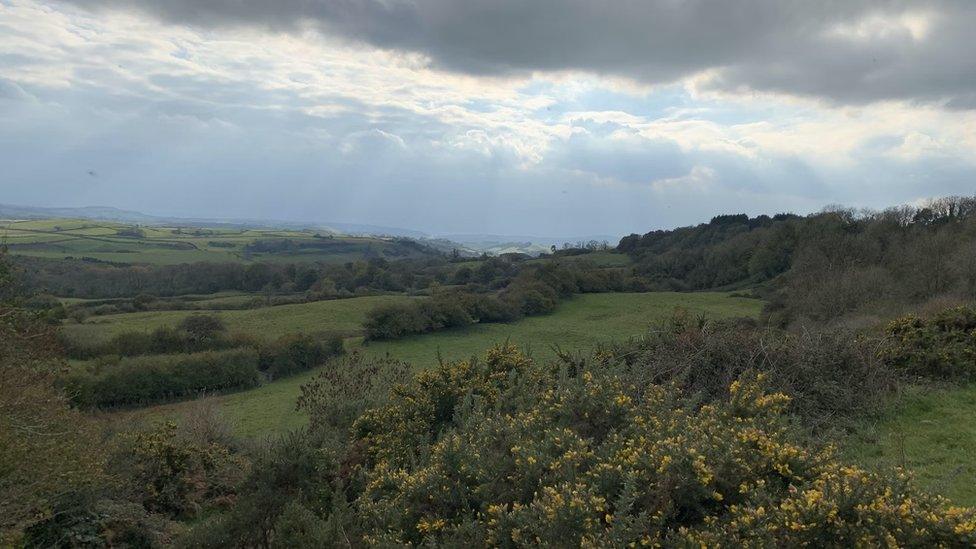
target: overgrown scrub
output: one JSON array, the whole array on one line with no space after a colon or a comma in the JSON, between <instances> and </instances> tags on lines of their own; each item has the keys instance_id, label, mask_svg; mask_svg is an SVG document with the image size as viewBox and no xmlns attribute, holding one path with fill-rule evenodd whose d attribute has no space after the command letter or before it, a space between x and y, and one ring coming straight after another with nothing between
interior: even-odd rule
<instances>
[{"instance_id":1,"label":"overgrown scrub","mask_svg":"<svg viewBox=\"0 0 976 549\"><path fill-rule=\"evenodd\" d=\"M790 397L766 390L770 378L750 370L730 383L723 396L706 403L673 386L644 383L631 366L609 354L538 364L511 346L489 350L484 359L444 363L392 388L386 402L365 411L348 429L343 447L322 446L311 431L286 437L265 464L256 467L240 502L268 498L268 505L243 504L194 530L183 542L188 546L277 546L298 535L307 542L322 545L524 546L528 545L616 547L639 545L860 546L968 546L976 543L976 510L950 507L945 500L917 492L902 474L876 475L841 463L830 446L813 446L789 421ZM333 395L320 386L304 394L313 425L325 425L336 409Z\"/></svg>"},{"instance_id":2,"label":"overgrown scrub","mask_svg":"<svg viewBox=\"0 0 976 549\"><path fill-rule=\"evenodd\" d=\"M104 364L93 366L92 371L71 373L66 378L64 384L73 401L81 407L107 407L130 406L182 398L202 393L244 389L256 386L259 382L258 353L250 349L224 351L212 351L183 355L163 355L122 359L117 364Z\"/></svg>"},{"instance_id":3,"label":"overgrown scrub","mask_svg":"<svg viewBox=\"0 0 976 549\"><path fill-rule=\"evenodd\" d=\"M899 376L877 356L885 342L839 328L834 329L791 331L759 325L750 320L711 321L703 317L693 318L685 312L679 311L642 336L620 344L606 346L601 351L626 365L630 377L642 384L672 384L705 401L724 398L731 383L748 371L763 372L771 389L793 396L789 409L808 426L818 429L844 427L844 422L877 409L894 387Z\"/></svg>"},{"instance_id":4,"label":"overgrown scrub","mask_svg":"<svg viewBox=\"0 0 976 549\"><path fill-rule=\"evenodd\" d=\"M912 375L940 379L957 379L969 380L976 379L976 308L962 306L945 309L926 318L910 315L891 321L884 331L889 340L881 355L892 367Z\"/></svg>"},{"instance_id":5,"label":"overgrown scrub","mask_svg":"<svg viewBox=\"0 0 976 549\"><path fill-rule=\"evenodd\" d=\"M178 423L161 423L144 430L120 433L106 441L108 460L106 471L109 481L87 489L65 491L55 504L49 517L42 517L25 531L23 545L27 547L155 547L172 546L175 537L187 528L180 522L227 508L235 502L237 489L249 470L249 459L234 439L227 434L228 428L210 407L196 408Z\"/></svg>"},{"instance_id":6,"label":"overgrown scrub","mask_svg":"<svg viewBox=\"0 0 976 549\"><path fill-rule=\"evenodd\" d=\"M949 508L944 501L915 493L902 478L881 478L840 463L830 450L805 447L783 420L790 398L763 390L764 377L748 374L731 384L726 400L691 408L677 390L636 384L610 361L539 367L511 347L491 350L483 363L460 362L419 374L411 384L394 392L389 405L366 413L355 425L356 440L364 446L365 490L356 503L367 524L365 539L378 544L422 543L509 546L544 543L560 546L625 546L632 543L696 544L701 541L782 545L969 544L976 542L976 512Z\"/></svg>"}]
</instances>

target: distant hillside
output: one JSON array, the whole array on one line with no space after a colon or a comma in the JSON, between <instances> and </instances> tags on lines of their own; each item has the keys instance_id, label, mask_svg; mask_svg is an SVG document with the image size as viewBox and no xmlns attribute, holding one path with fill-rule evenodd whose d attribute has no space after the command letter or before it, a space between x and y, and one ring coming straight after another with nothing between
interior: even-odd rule
<instances>
[{"instance_id":1,"label":"distant hillside","mask_svg":"<svg viewBox=\"0 0 976 549\"><path fill-rule=\"evenodd\" d=\"M165 225L85 219L44 218L26 219L21 216L8 216L16 218L0 223L0 242L7 246L12 254L50 259L77 259L125 264L174 264L204 262L216 263L241 262L303 262L336 263L372 259L414 259L446 256L449 252L429 246L417 240L401 237L351 236L316 230L302 230L282 228L267 229L226 226Z\"/></svg>"},{"instance_id":2,"label":"distant hillside","mask_svg":"<svg viewBox=\"0 0 976 549\"><path fill-rule=\"evenodd\" d=\"M697 226L624 237L617 247L635 260L635 272L653 289L689 290L761 287L764 295L770 299L773 318L787 322L801 317L816 320L863 316L889 316L934 300L965 302L976 299L976 197L936 199L920 206L899 206L879 212L863 212L850 209L833 209L804 217L788 214L769 216L723 215Z\"/></svg>"}]
</instances>

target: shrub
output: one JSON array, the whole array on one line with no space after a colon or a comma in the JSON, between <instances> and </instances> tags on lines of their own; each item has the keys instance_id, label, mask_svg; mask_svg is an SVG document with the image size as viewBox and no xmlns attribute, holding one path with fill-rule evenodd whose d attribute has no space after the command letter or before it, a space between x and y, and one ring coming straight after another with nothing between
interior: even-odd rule
<instances>
[{"instance_id":1,"label":"shrub","mask_svg":"<svg viewBox=\"0 0 976 549\"><path fill-rule=\"evenodd\" d=\"M259 380L257 352L251 350L233 350L229 351L210 351L186 355L163 355L122 359L119 363L101 368L91 372L76 372L68 375L64 383L75 404L87 407L104 407L127 406L182 398L201 393L250 388L256 386Z\"/></svg>"},{"instance_id":2,"label":"shrub","mask_svg":"<svg viewBox=\"0 0 976 549\"><path fill-rule=\"evenodd\" d=\"M220 318L212 315L194 314L183 319L179 324L179 328L186 332L192 338L198 340L208 340L213 339L226 330L224 323Z\"/></svg>"},{"instance_id":3,"label":"shrub","mask_svg":"<svg viewBox=\"0 0 976 549\"><path fill-rule=\"evenodd\" d=\"M324 340L320 340L307 335L286 335L271 343L261 345L259 349L258 368L267 375L269 379L275 379L295 373L312 369L322 364L330 357L340 355L343 351L342 340L341 336L330 336Z\"/></svg>"},{"instance_id":4,"label":"shrub","mask_svg":"<svg viewBox=\"0 0 976 549\"><path fill-rule=\"evenodd\" d=\"M215 443L201 444L177 436L177 424L169 422L160 425L150 431L137 433L132 436L127 449L128 462L125 468L125 475L131 478L131 488L146 510L163 514L172 517L187 517L195 515L202 502L224 495L228 487L219 481L223 469L241 470L242 464L230 454L227 448Z\"/></svg>"},{"instance_id":5,"label":"shrub","mask_svg":"<svg viewBox=\"0 0 976 549\"><path fill-rule=\"evenodd\" d=\"M348 537L338 538L339 532L331 531L309 511L329 509L334 500L331 482L335 474L335 462L330 456L317 448L317 441L310 439L306 432L297 431L285 435L258 455L250 474L244 481L237 499L228 512L201 523L178 541L178 546L191 548L212 547L295 547L287 543L300 541L323 547L339 546L338 539L344 539L344 545L349 546ZM298 527L298 532L281 531Z\"/></svg>"},{"instance_id":6,"label":"shrub","mask_svg":"<svg viewBox=\"0 0 976 549\"><path fill-rule=\"evenodd\" d=\"M419 309L409 302L402 304L389 304L378 307L368 312L364 324L364 328L366 339L371 340L394 339L402 337L406 335L423 332L426 322Z\"/></svg>"},{"instance_id":7,"label":"shrub","mask_svg":"<svg viewBox=\"0 0 976 549\"><path fill-rule=\"evenodd\" d=\"M376 545L513 546L547 544L554 546L702 545L811 546L935 545L964 546L976 543L976 511L950 507L944 500L915 492L905 478L871 474L839 462L830 448L810 448L789 426L786 412L790 399L783 394L765 392L763 376L747 374L730 385L727 398L695 408L676 391L659 386L635 384L616 360L539 367L509 346L490 351L485 362L463 361L418 374L413 382L395 389L388 404L367 412L356 422L353 448L364 454L362 490L354 502L364 524L363 539Z\"/></svg>"},{"instance_id":8,"label":"shrub","mask_svg":"<svg viewBox=\"0 0 976 549\"><path fill-rule=\"evenodd\" d=\"M889 344L880 352L884 360L895 368L913 375L945 379L976 379L976 309L969 307L953 307L941 311L927 318L921 318L911 315L894 320L885 329Z\"/></svg>"},{"instance_id":9,"label":"shrub","mask_svg":"<svg viewBox=\"0 0 976 549\"><path fill-rule=\"evenodd\" d=\"M876 408L893 387L897 377L876 355L877 342L861 337L850 331L838 329L794 332L757 326L750 321L710 321L703 317L695 318L679 310L668 320L651 329L643 336L624 343L606 347L600 350L627 365L630 378L641 384L673 384L690 394L707 401L725 398L730 383L750 370L765 373L770 388L794 396L788 409L813 428L835 428L839 421L852 419Z\"/></svg>"},{"instance_id":10,"label":"shrub","mask_svg":"<svg viewBox=\"0 0 976 549\"><path fill-rule=\"evenodd\" d=\"M558 303L558 294L553 288L541 282L527 282L518 284L514 283L502 293L502 298L518 310L523 315L527 316L547 314L555 310Z\"/></svg>"}]
</instances>

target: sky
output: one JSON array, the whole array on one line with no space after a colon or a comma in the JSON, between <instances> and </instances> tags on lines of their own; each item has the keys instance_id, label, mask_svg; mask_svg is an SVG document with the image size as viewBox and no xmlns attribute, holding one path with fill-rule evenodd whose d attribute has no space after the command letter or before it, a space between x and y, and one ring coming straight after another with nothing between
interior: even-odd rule
<instances>
[{"instance_id":1,"label":"sky","mask_svg":"<svg viewBox=\"0 0 976 549\"><path fill-rule=\"evenodd\" d=\"M435 234L618 235L699 223L721 213L810 213L832 204L876 209L937 196L976 194L976 2L969 0L532 0L0 0L0 203L41 206L110 206L169 216L357 223L409 228Z\"/></svg>"}]
</instances>

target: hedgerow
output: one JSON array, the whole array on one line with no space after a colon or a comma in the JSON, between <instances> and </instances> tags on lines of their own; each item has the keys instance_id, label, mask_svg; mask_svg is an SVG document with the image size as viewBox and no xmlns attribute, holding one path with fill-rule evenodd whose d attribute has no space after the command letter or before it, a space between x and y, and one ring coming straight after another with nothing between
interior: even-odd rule
<instances>
[{"instance_id":1,"label":"hedgerow","mask_svg":"<svg viewBox=\"0 0 976 549\"><path fill-rule=\"evenodd\" d=\"M340 355L344 352L342 337L337 335L329 336L325 338L317 338L307 335L296 334L282 336L273 342L262 344L258 347L258 368L268 379L273 380L316 367L324 363L328 358Z\"/></svg>"},{"instance_id":2,"label":"hedgerow","mask_svg":"<svg viewBox=\"0 0 976 549\"><path fill-rule=\"evenodd\" d=\"M65 383L68 393L76 404L83 407L105 407L128 406L181 398L207 392L217 392L254 387L259 383L258 360L257 352L251 349L224 351L210 351L185 355L162 355L121 359L118 363L97 366L93 372L75 372L67 376Z\"/></svg>"}]
</instances>

